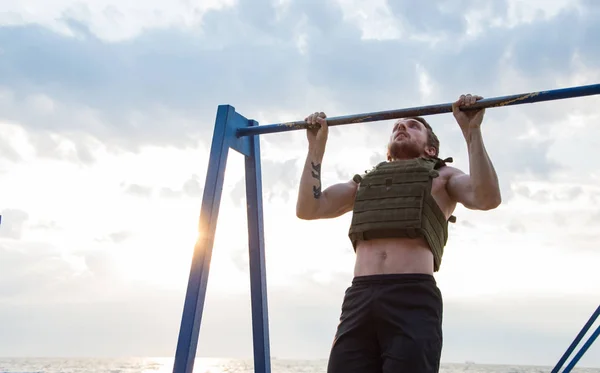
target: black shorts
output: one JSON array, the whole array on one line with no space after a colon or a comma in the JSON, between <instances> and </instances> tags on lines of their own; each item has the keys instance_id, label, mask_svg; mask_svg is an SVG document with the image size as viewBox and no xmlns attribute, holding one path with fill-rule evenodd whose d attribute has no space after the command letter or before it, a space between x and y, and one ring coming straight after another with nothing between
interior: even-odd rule
<instances>
[{"instance_id":1,"label":"black shorts","mask_svg":"<svg viewBox=\"0 0 600 373\"><path fill-rule=\"evenodd\" d=\"M327 369L327 373L434 373L438 373L443 341L442 327L443 303L441 293L433 276L424 274L395 274L389 275L358 276L354 278L352 284L346 291L343 301L340 320L332 347Z\"/></svg>"}]
</instances>

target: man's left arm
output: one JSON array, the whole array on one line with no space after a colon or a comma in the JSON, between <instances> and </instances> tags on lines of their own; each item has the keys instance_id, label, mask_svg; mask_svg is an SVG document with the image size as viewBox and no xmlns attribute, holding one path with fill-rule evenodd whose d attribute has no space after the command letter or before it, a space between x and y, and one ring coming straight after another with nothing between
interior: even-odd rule
<instances>
[{"instance_id":1,"label":"man's left arm","mask_svg":"<svg viewBox=\"0 0 600 373\"><path fill-rule=\"evenodd\" d=\"M460 126L466 141L469 159L469 175L454 168L447 181L446 188L451 198L470 209L483 210L489 210L498 207L501 202L501 194L497 174L485 148L481 130L481 124L485 110L473 111L462 111L458 107L471 105L483 97L480 96L462 95L453 105L453 113Z\"/></svg>"}]
</instances>

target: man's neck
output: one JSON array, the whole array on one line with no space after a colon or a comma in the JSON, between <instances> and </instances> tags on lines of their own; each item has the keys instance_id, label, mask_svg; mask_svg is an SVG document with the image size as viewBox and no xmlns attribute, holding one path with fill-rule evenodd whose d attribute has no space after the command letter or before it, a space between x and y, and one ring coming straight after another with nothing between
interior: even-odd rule
<instances>
[{"instance_id":1,"label":"man's neck","mask_svg":"<svg viewBox=\"0 0 600 373\"><path fill-rule=\"evenodd\" d=\"M419 158L426 157L425 153L420 155L414 156L404 155L396 157L394 157L389 160L390 162L408 160L415 159Z\"/></svg>"}]
</instances>

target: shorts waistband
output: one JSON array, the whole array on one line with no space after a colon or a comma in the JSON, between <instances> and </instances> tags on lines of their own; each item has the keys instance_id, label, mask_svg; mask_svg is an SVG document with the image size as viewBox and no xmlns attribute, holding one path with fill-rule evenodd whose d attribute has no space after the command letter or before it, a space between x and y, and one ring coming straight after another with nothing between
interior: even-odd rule
<instances>
[{"instance_id":1,"label":"shorts waistband","mask_svg":"<svg viewBox=\"0 0 600 373\"><path fill-rule=\"evenodd\" d=\"M355 276L352 281L352 285L359 284L385 284L402 283L429 282L435 285L436 281L434 276L429 274L413 273L403 273L401 274L383 274L371 275Z\"/></svg>"}]
</instances>

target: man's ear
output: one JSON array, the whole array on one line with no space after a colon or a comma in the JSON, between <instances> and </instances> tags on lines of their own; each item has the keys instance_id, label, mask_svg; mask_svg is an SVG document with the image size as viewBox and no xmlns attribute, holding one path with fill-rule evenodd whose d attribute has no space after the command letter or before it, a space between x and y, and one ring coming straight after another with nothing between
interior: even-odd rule
<instances>
[{"instance_id":1,"label":"man's ear","mask_svg":"<svg viewBox=\"0 0 600 373\"><path fill-rule=\"evenodd\" d=\"M436 149L434 147L428 146L425 149L426 154L431 157L434 157L436 153Z\"/></svg>"}]
</instances>

